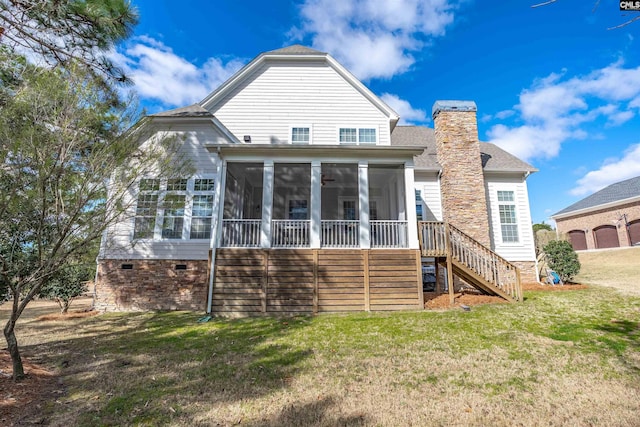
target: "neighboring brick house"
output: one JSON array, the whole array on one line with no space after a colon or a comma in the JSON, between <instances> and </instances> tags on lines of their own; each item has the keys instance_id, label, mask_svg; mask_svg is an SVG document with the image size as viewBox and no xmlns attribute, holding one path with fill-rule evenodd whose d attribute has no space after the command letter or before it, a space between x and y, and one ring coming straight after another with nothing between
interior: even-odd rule
<instances>
[{"instance_id":1,"label":"neighboring brick house","mask_svg":"<svg viewBox=\"0 0 640 427\"><path fill-rule=\"evenodd\" d=\"M624 247L640 245L640 176L612 184L556 213L550 217L555 220L557 227L557 232L567 236L575 250L585 250Z\"/></svg>"},{"instance_id":2,"label":"neighboring brick house","mask_svg":"<svg viewBox=\"0 0 640 427\"><path fill-rule=\"evenodd\" d=\"M418 309L423 307L423 263L445 267L449 284L455 276L483 290L513 300L522 300L519 281L537 281L534 246L526 179L535 169L494 145L478 142L476 104L468 101L437 101L433 108L435 129L398 125L399 115L328 54L298 45L262 53L199 103L150 116L146 122L153 132L140 144L152 144L154 132L183 136L183 153L193 160L196 172L193 176L166 181L145 175L131 197L132 207L120 222L106 231L100 251L95 297L99 309L199 309L214 313L246 314L333 311Z\"/></svg>"}]
</instances>

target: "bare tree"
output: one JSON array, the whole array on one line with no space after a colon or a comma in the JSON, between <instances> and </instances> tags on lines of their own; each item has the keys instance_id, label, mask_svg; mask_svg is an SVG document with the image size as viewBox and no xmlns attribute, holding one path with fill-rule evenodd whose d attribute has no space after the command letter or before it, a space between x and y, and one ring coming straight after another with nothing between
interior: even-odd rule
<instances>
[{"instance_id":1,"label":"bare tree","mask_svg":"<svg viewBox=\"0 0 640 427\"><path fill-rule=\"evenodd\" d=\"M639 20L640 20L640 14L618 25L611 27L607 28L608 30L619 29ZM535 4L530 7L535 8L546 6L557 2L557 0L548 0L543 2ZM595 0L593 10L592 8L592 13L595 13L600 4L600 0Z\"/></svg>"}]
</instances>

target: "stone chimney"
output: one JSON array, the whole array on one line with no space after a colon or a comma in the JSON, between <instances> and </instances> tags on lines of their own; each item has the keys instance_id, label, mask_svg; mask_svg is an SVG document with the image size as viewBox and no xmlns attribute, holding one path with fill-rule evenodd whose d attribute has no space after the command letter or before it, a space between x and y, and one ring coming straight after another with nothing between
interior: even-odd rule
<instances>
[{"instance_id":1,"label":"stone chimney","mask_svg":"<svg viewBox=\"0 0 640 427\"><path fill-rule=\"evenodd\" d=\"M478 136L476 112L477 108L473 101L436 101L432 109L437 147L437 158L442 168L441 183L441 190L443 214L443 219L472 237L487 247L491 247L488 214L482 165Z\"/></svg>"}]
</instances>

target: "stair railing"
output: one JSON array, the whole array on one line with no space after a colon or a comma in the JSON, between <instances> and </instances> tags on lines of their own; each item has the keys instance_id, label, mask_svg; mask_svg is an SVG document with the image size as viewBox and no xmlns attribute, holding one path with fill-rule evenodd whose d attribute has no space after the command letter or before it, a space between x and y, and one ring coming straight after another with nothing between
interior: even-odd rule
<instances>
[{"instance_id":1,"label":"stair railing","mask_svg":"<svg viewBox=\"0 0 640 427\"><path fill-rule=\"evenodd\" d=\"M422 256L451 256L453 260L463 265L486 283L501 290L501 291L517 301L522 301L522 294L519 269L514 265L454 226L443 222L419 222L419 234ZM450 243L448 248L446 244L447 236Z\"/></svg>"}]
</instances>

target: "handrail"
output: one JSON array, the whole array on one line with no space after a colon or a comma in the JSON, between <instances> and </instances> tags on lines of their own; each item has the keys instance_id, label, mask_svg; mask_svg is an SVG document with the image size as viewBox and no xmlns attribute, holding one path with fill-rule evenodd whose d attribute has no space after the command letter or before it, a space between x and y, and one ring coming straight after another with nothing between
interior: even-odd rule
<instances>
[{"instance_id":1,"label":"handrail","mask_svg":"<svg viewBox=\"0 0 640 427\"><path fill-rule=\"evenodd\" d=\"M522 301L522 293L520 281L520 275L518 267L503 258L456 227L450 224L446 226L444 222L419 222L419 236L422 256L449 256L463 266L480 280L498 289L517 301ZM450 243L450 249L446 244L447 232Z\"/></svg>"}]
</instances>

